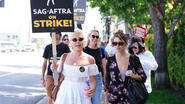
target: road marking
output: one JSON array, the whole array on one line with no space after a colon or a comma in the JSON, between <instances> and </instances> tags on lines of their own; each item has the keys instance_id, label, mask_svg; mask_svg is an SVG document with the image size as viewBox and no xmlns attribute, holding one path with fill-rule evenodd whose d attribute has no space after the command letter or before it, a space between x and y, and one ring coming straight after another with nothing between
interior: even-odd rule
<instances>
[{"instance_id":1,"label":"road marking","mask_svg":"<svg viewBox=\"0 0 185 104\"><path fill-rule=\"evenodd\" d=\"M0 77L9 76L7 75L16 74L14 73L10 73L8 74L0 75Z\"/></svg>"}]
</instances>

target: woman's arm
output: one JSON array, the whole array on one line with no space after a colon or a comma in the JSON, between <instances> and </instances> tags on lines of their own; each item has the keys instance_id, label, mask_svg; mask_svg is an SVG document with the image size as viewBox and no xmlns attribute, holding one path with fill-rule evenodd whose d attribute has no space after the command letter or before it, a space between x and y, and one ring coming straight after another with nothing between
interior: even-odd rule
<instances>
[{"instance_id":1,"label":"woman's arm","mask_svg":"<svg viewBox=\"0 0 185 104\"><path fill-rule=\"evenodd\" d=\"M135 57L131 57L133 58L132 70L128 70L126 72L126 76L130 76L132 78L136 80L145 82L147 77L142 66L138 57L137 56L133 56ZM133 68L135 69L136 73L135 75L133 72L133 70L132 72Z\"/></svg>"},{"instance_id":2,"label":"woman's arm","mask_svg":"<svg viewBox=\"0 0 185 104\"><path fill-rule=\"evenodd\" d=\"M154 70L155 71L158 67L158 65L153 55L150 51L146 51L143 55L145 58L142 60L140 60L142 65L143 66L145 70Z\"/></svg>"},{"instance_id":3,"label":"woman's arm","mask_svg":"<svg viewBox=\"0 0 185 104\"><path fill-rule=\"evenodd\" d=\"M89 97L92 97L94 92L95 92L97 84L96 81L96 77L94 76L90 76L89 79L90 84Z\"/></svg>"},{"instance_id":4,"label":"woman's arm","mask_svg":"<svg viewBox=\"0 0 185 104\"><path fill-rule=\"evenodd\" d=\"M106 81L106 58L103 58L102 61L103 74L103 80L105 84Z\"/></svg>"},{"instance_id":5,"label":"woman's arm","mask_svg":"<svg viewBox=\"0 0 185 104\"><path fill-rule=\"evenodd\" d=\"M88 93L90 98L91 97L92 97L96 89L97 84L96 81L96 77L94 74L93 76L89 76L90 89ZM91 64L95 64L95 59L91 56L87 56L90 64L93 65ZM95 70L99 70L98 69L96 66L97 69Z\"/></svg>"},{"instance_id":6,"label":"woman's arm","mask_svg":"<svg viewBox=\"0 0 185 104\"><path fill-rule=\"evenodd\" d=\"M105 104L109 104L108 99L108 89L105 93Z\"/></svg>"}]
</instances>

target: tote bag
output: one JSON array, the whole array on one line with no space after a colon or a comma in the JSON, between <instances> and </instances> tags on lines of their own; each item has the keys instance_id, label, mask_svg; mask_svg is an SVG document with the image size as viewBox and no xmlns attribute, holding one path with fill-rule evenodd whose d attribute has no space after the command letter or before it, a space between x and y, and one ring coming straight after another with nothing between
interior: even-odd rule
<instances>
[{"instance_id":1,"label":"tote bag","mask_svg":"<svg viewBox=\"0 0 185 104\"><path fill-rule=\"evenodd\" d=\"M140 81L136 81L136 80L130 77L129 76L128 82L129 80L128 88L130 103L133 104L144 104L148 99L148 93L146 88L144 84L144 82ZM132 68L132 66L134 55L131 55L131 59L128 61L130 61L130 65L128 70L131 70Z\"/></svg>"}]
</instances>

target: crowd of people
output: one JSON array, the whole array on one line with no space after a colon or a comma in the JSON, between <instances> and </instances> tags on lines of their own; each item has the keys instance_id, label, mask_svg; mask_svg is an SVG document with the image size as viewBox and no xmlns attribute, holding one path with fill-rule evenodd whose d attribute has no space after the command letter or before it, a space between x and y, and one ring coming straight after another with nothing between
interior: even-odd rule
<instances>
[{"instance_id":1,"label":"crowd of people","mask_svg":"<svg viewBox=\"0 0 185 104\"><path fill-rule=\"evenodd\" d=\"M144 82L147 89L148 93L152 93L151 82L151 70L155 71L157 69L158 65L152 53L146 49L146 47L140 37L134 35L129 42L128 37L119 29L113 36L110 43L106 46L102 43L100 39L100 35L98 30L92 30L88 33L86 38L82 30L76 29L69 37L66 33L63 37L60 32L56 32L57 65L53 64L52 44L47 45L44 51L43 56L44 59L42 67L42 71L41 82L44 87L46 87L47 97L47 104L101 104L102 98L102 92L105 91L105 104L130 104L129 98L128 87L128 80L130 77L138 81ZM56 68L58 72L64 74L64 81L61 83L59 92L58 92L56 101L53 101L51 98L52 91L55 85L54 84L53 72ZM131 55L134 55L132 63L130 64ZM132 69L128 71L128 66L132 65ZM65 60L61 66L64 55L65 52ZM47 74L45 78L46 69L47 70ZM87 86L90 89L86 90Z\"/></svg>"}]
</instances>

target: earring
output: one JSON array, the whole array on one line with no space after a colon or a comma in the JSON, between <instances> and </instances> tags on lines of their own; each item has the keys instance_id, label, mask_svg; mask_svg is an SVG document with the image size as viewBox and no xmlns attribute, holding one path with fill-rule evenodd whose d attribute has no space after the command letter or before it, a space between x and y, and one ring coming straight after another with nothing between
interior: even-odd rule
<instances>
[{"instance_id":1,"label":"earring","mask_svg":"<svg viewBox=\"0 0 185 104\"><path fill-rule=\"evenodd\" d=\"M85 50L85 45L84 48Z\"/></svg>"},{"instance_id":2,"label":"earring","mask_svg":"<svg viewBox=\"0 0 185 104\"><path fill-rule=\"evenodd\" d=\"M71 46L72 51L73 50L73 46Z\"/></svg>"}]
</instances>

